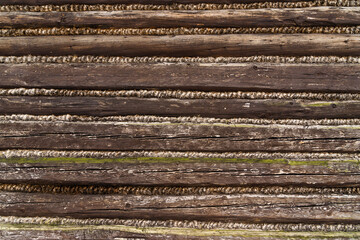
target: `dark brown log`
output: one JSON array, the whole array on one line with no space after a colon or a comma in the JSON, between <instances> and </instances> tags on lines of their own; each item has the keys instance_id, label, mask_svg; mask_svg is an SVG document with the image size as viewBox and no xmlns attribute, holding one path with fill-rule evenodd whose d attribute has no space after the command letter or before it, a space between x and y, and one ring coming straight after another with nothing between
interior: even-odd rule
<instances>
[{"instance_id":1,"label":"dark brown log","mask_svg":"<svg viewBox=\"0 0 360 240\"><path fill-rule=\"evenodd\" d=\"M132 98L110 97L54 97L20 96L2 96L0 99L0 114L21 114L44 115L52 114L57 115L67 114L97 116L130 115L148 115L171 116L196 116L226 118L242 117L249 118L269 118L273 119L300 118L309 119L332 118L359 118L360 114L360 101L323 101L301 100L261 99L174 99L152 98Z\"/></svg>"},{"instance_id":2,"label":"dark brown log","mask_svg":"<svg viewBox=\"0 0 360 240\"><path fill-rule=\"evenodd\" d=\"M73 0L2 0L0 5L13 5L17 4L22 5L39 5L52 4L56 5L69 4L123 4L166 4L181 3L185 4L208 3L215 3L213 4L222 3L226 4L235 3L242 3L265 2L275 2L278 0L151 0L151 2L148 0L77 0L76 2ZM286 0L286 2L298 2L309 1L311 0Z\"/></svg>"},{"instance_id":3,"label":"dark brown log","mask_svg":"<svg viewBox=\"0 0 360 240\"><path fill-rule=\"evenodd\" d=\"M68 240L79 239L83 240L88 239L103 239L114 240L125 239L130 240L159 239L159 240L164 239L183 239L183 236L167 235L143 234L112 230L95 230L89 227L89 229L74 230L65 229L57 230L53 230L49 229L45 230L36 230L22 229L19 225L19 230L11 229L13 230L6 230L0 231L0 239L13 240L20 240L39 239L46 240L44 239L53 240ZM195 236L190 239L236 239L234 238L220 238L195 237ZM12 227L16 228L16 225ZM75 229L78 227L74 226Z\"/></svg>"},{"instance_id":4,"label":"dark brown log","mask_svg":"<svg viewBox=\"0 0 360 240\"><path fill-rule=\"evenodd\" d=\"M98 27L109 28L113 27L117 28L126 27L134 28L179 27L273 27L296 26L341 26L360 25L360 10L356 7L337 8L329 7L314 7L310 8L283 8L261 9L229 10L214 10L196 11L192 10L182 11L121 11L109 12L103 11L81 12L0 12L0 27L4 28L15 27L29 27L33 28L40 27Z\"/></svg>"},{"instance_id":5,"label":"dark brown log","mask_svg":"<svg viewBox=\"0 0 360 240\"><path fill-rule=\"evenodd\" d=\"M219 64L151 64L147 63L117 64L0 64L0 88L24 87L31 88L35 87L46 88L85 89L169 89L215 91L283 91L287 92L294 91L327 92L349 92L356 93L360 92L360 64L285 64L255 63Z\"/></svg>"},{"instance_id":6,"label":"dark brown log","mask_svg":"<svg viewBox=\"0 0 360 240\"><path fill-rule=\"evenodd\" d=\"M324 222L360 223L360 195L331 195L323 194L301 195L242 194L226 195L212 195L200 196L196 195L184 196L166 196L154 195L150 196L140 195L76 195L56 194L22 193L0 192L0 214L4 216L34 216L88 218L116 218L131 219L136 218L158 220L170 219L181 220L217 220L257 222L276 222L309 223Z\"/></svg>"},{"instance_id":7,"label":"dark brown log","mask_svg":"<svg viewBox=\"0 0 360 240\"><path fill-rule=\"evenodd\" d=\"M104 185L102 184L137 186L262 186L282 186L339 187L357 187L360 183L359 166L356 160L349 161L335 160L308 160L298 161L270 159L259 160L255 159L233 160L233 163L225 163L228 159L215 160L203 159L188 159L195 163L187 163L175 158L169 158L165 164L161 159L152 158L153 163L126 163L127 159L119 159L111 161L110 159L97 159L98 163L86 163L85 159L72 158L67 160L59 159L34 159L25 163L16 159L0 159L0 182L6 183L43 184L86 185Z\"/></svg>"},{"instance_id":8,"label":"dark brown log","mask_svg":"<svg viewBox=\"0 0 360 240\"><path fill-rule=\"evenodd\" d=\"M54 36L30 37L6 37L0 38L0 55L73 55L92 55L125 56L133 57L138 56L172 56L176 57L197 56L235 56L268 55L292 55L296 56L309 55L336 55L343 56L345 55L360 56L360 43L358 35L350 35L328 34L321 35L317 34L242 34L240 35L189 35L167 36Z\"/></svg>"},{"instance_id":9,"label":"dark brown log","mask_svg":"<svg viewBox=\"0 0 360 240\"><path fill-rule=\"evenodd\" d=\"M308 152L312 151L357 152L360 146L360 130L355 126L348 127L322 126L309 128L305 127L273 125L266 126L256 125L230 125L172 124L168 123L146 124L111 123L103 124L92 123L60 122L2 122L0 130L0 143L1 149L48 149L69 150L73 149L84 150L153 150L158 151L162 150L177 151L261 151L302 151Z\"/></svg>"}]
</instances>

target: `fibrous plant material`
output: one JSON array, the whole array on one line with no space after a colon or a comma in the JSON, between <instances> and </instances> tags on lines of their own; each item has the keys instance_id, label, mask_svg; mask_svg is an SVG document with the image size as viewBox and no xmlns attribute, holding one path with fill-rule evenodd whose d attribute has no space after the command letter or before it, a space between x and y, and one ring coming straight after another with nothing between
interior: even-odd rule
<instances>
[{"instance_id":1,"label":"fibrous plant material","mask_svg":"<svg viewBox=\"0 0 360 240\"><path fill-rule=\"evenodd\" d=\"M131 195L203 195L226 194L360 194L360 188L356 187L347 187L341 188L327 187L323 188L301 187L288 186L284 187L280 186L260 187L237 187L233 186L219 187L166 187L128 186L106 186L84 185L71 186L43 185L19 184L0 184L0 191L13 192L41 193L64 194L108 194Z\"/></svg>"},{"instance_id":2,"label":"fibrous plant material","mask_svg":"<svg viewBox=\"0 0 360 240\"><path fill-rule=\"evenodd\" d=\"M193 4L173 4L169 5L137 4L128 4L130 5L122 4L108 5L104 4L90 5L83 4L79 5L74 4L60 5L42 5L38 6L24 5L10 5L0 6L0 11L3 12L17 11L38 12L49 12L54 11L67 12L90 11L112 11L135 10L214 10L237 9L248 9L271 8L296 8L315 7L326 6L349 7L359 6L359 2L352 0L318 0L314 1L292 2L270 2L239 4L240 3L226 4L213 4L209 3Z\"/></svg>"},{"instance_id":3,"label":"fibrous plant material","mask_svg":"<svg viewBox=\"0 0 360 240\"><path fill-rule=\"evenodd\" d=\"M235 229L271 231L313 231L336 232L340 231L343 232L347 232L360 231L360 225L356 224L310 224L302 223L294 224L278 223L274 224L268 223L262 223L256 224L236 222L202 221L182 221L172 220L158 221L139 219L109 219L103 218L83 219L48 217L26 217L0 216L0 224L33 224L42 225L40 224L49 225L118 225L133 226L141 228L152 227L184 228L207 229Z\"/></svg>"},{"instance_id":4,"label":"fibrous plant material","mask_svg":"<svg viewBox=\"0 0 360 240\"><path fill-rule=\"evenodd\" d=\"M28 55L26 56L0 56L0 63L4 64L41 63L109 63L113 64L132 63L247 63L254 62L258 63L262 62L267 63L312 63L335 64L342 64L349 63L353 64L360 63L360 57L348 56L344 57L334 56L308 56L296 57L274 56L265 56L261 55L257 56L241 57L155 57L127 57L95 56L88 55L82 56L78 56L74 55L70 56L40 56Z\"/></svg>"},{"instance_id":5,"label":"fibrous plant material","mask_svg":"<svg viewBox=\"0 0 360 240\"><path fill-rule=\"evenodd\" d=\"M165 151L68 151L46 150L36 150L32 149L24 150L18 150L15 149L11 150L4 150L0 151L0 158L44 158L48 157L53 158L101 158L99 159L108 158L137 158L141 157L168 158L202 158L245 159L302 159L307 160L305 159L346 160L352 159L360 161L360 154L356 153L333 153L323 152L319 153L313 152L309 153L299 152L276 152L272 153L268 152L224 152L220 153L212 152L187 152Z\"/></svg>"},{"instance_id":6,"label":"fibrous plant material","mask_svg":"<svg viewBox=\"0 0 360 240\"><path fill-rule=\"evenodd\" d=\"M76 121L81 122L128 122L151 123L174 123L215 124L249 124L268 125L272 124L287 125L300 125L304 126L319 125L360 125L360 119L357 118L353 119L272 119L250 118L218 118L196 117L169 117L145 115L112 116L106 117L87 116L69 115L71 114L63 115L39 115L17 114L11 115L0 115L0 121L61 121L72 122Z\"/></svg>"},{"instance_id":7,"label":"fibrous plant material","mask_svg":"<svg viewBox=\"0 0 360 240\"><path fill-rule=\"evenodd\" d=\"M63 97L88 96L95 97L126 97L149 98L164 98L187 99L290 99L323 100L360 100L360 94L352 93L315 93L305 92L299 93L293 92L289 93L279 92L245 92L241 91L233 92L215 92L193 91L169 90L79 90L57 89L31 88L30 89L24 88L15 88L13 89L0 89L0 96L56 96Z\"/></svg>"},{"instance_id":8,"label":"fibrous plant material","mask_svg":"<svg viewBox=\"0 0 360 240\"><path fill-rule=\"evenodd\" d=\"M60 28L56 27L52 28L24 28L0 29L0 37L23 36L43 36L66 35L191 35L204 34L208 35L231 34L267 34L271 33L276 34L293 34L300 33L309 34L313 33L326 34L360 34L360 26L352 26L350 27L270 27L248 28L183 28L185 27L175 28L115 28L106 29L98 28Z\"/></svg>"}]
</instances>

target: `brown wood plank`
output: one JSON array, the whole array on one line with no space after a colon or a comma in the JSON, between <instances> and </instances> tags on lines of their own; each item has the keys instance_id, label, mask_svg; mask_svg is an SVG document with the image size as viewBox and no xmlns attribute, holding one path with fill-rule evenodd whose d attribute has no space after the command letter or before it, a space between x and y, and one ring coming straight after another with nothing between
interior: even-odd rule
<instances>
[{"instance_id":1,"label":"brown wood plank","mask_svg":"<svg viewBox=\"0 0 360 240\"><path fill-rule=\"evenodd\" d=\"M34 159L25 163L17 163L17 159L0 159L0 182L6 183L42 184L89 185L109 184L113 185L144 186L243 186L277 186L344 187L359 186L360 181L359 168L356 160L342 161L308 160L284 162L287 160L265 159L261 164L261 160L251 159L240 160L236 163L224 163L227 159L218 160L190 159L195 163L177 162L180 160L168 158L167 163L154 159L155 163L126 163L122 163L120 159L115 163L108 159L103 160L104 163L88 163L83 159L69 159L67 163L65 160L41 159Z\"/></svg>"},{"instance_id":2,"label":"brown wood plank","mask_svg":"<svg viewBox=\"0 0 360 240\"><path fill-rule=\"evenodd\" d=\"M33 28L38 27L94 27L96 26L105 28L116 27L144 28L169 27L273 27L296 26L341 26L360 25L360 11L358 7L347 7L343 8L339 7L312 7L308 8L283 8L261 9L229 10L214 10L196 11L192 10L182 11L171 10L163 11L117 11L111 12L101 11L79 12L0 12L0 27L4 28L15 27L29 27Z\"/></svg>"},{"instance_id":3,"label":"brown wood plank","mask_svg":"<svg viewBox=\"0 0 360 240\"><path fill-rule=\"evenodd\" d=\"M145 234L135 233L113 230L95 230L89 227L89 229L71 230L66 229L56 230L39 230L21 229L17 230L13 229L0 231L0 238L8 240L22 240L37 239L62 240L85 239L106 239L110 240L129 239L152 239L156 240L167 239L183 239L184 236L169 235ZM217 237L201 237L191 236L191 239L235 239L231 237L229 238Z\"/></svg>"},{"instance_id":4,"label":"brown wood plank","mask_svg":"<svg viewBox=\"0 0 360 240\"><path fill-rule=\"evenodd\" d=\"M331 118L359 118L360 114L360 101L327 101L272 99L175 99L153 98L133 98L111 97L59 97L25 96L2 96L0 99L0 114L22 114L45 115L53 114L58 115L68 114L96 116L131 115L148 115L171 116L196 116L226 118L242 117L249 118L268 118L275 119L298 118L310 119Z\"/></svg>"},{"instance_id":5,"label":"brown wood plank","mask_svg":"<svg viewBox=\"0 0 360 240\"><path fill-rule=\"evenodd\" d=\"M152 150L159 151L163 150L176 151L265 151L298 151L307 152L312 151L357 152L360 146L360 133L357 126L345 127L328 126L307 128L302 126L263 125L231 125L177 124L163 123L147 124L136 123L132 124L126 123L115 123L99 124L95 123L57 122L1 122L0 143L1 149L60 149L97 150Z\"/></svg>"},{"instance_id":6,"label":"brown wood plank","mask_svg":"<svg viewBox=\"0 0 360 240\"><path fill-rule=\"evenodd\" d=\"M124 218L129 219L136 218L158 220L170 219L179 220L226 220L254 222L300 222L307 223L326 222L360 223L360 195L335 195L337 194L285 195L257 194L214 195L166 196L154 195L150 196L140 195L78 195L56 194L0 192L0 214L4 216L40 216L86 218Z\"/></svg>"},{"instance_id":7,"label":"brown wood plank","mask_svg":"<svg viewBox=\"0 0 360 240\"><path fill-rule=\"evenodd\" d=\"M360 43L358 35L323 34L325 35L313 34L241 34L239 35L189 35L167 36L54 36L28 37L6 37L0 38L0 55L26 55L30 54L35 55L96 55L119 56L172 56L176 57L187 56L233 56L272 55L288 55L292 56L315 55L334 55L343 56L347 55L360 56Z\"/></svg>"},{"instance_id":8,"label":"brown wood plank","mask_svg":"<svg viewBox=\"0 0 360 240\"><path fill-rule=\"evenodd\" d=\"M360 93L360 64L289 64L255 63L242 63L222 64L218 63L206 64L197 63L161 64L138 63L122 64L93 64L89 63L67 64L0 64L0 88L24 87L31 88L35 87L48 88L83 89L171 89L190 90L217 91L280 91L343 92Z\"/></svg>"},{"instance_id":9,"label":"brown wood plank","mask_svg":"<svg viewBox=\"0 0 360 240\"><path fill-rule=\"evenodd\" d=\"M151 2L148 0L77 0L76 2L73 0L2 0L0 5L13 5L17 4L22 5L37 5L52 4L56 5L69 4L75 4L73 3L80 4L166 4L181 3L186 4L207 3L213 3L215 4L220 3L224 4L239 3L243 3L266 2L275 2L278 0L151 0ZM301 2L310 1L312 0L286 0L286 2Z\"/></svg>"}]
</instances>

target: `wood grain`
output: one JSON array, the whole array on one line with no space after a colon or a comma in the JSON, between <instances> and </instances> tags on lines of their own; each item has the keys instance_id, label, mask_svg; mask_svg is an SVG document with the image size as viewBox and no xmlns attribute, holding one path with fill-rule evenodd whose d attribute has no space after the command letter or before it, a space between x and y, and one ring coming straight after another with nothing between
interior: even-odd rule
<instances>
[{"instance_id":1,"label":"wood grain","mask_svg":"<svg viewBox=\"0 0 360 240\"><path fill-rule=\"evenodd\" d=\"M26 161L19 159L0 159L0 182L6 183L43 184L84 185L102 185L153 186L260 186L288 186L331 187L356 187L360 185L359 166L356 160L343 161L339 160L304 160L300 161L269 159L177 159L168 158L166 162L162 159L149 159L150 163L135 163L142 159L97 159L97 163L93 163L91 158L87 164L86 159L53 159L34 159Z\"/></svg>"},{"instance_id":2,"label":"wood grain","mask_svg":"<svg viewBox=\"0 0 360 240\"><path fill-rule=\"evenodd\" d=\"M222 64L218 63L208 64L195 63L183 64L157 64L141 63L119 64L90 64L86 63L72 64L0 64L0 88L12 88L16 87L37 88L96 89L169 89L215 91L282 91L286 92L295 91L326 92L343 92L360 93L360 64L291 64L255 63L242 63Z\"/></svg>"},{"instance_id":3,"label":"wood grain","mask_svg":"<svg viewBox=\"0 0 360 240\"><path fill-rule=\"evenodd\" d=\"M110 123L106 124L65 122L1 122L0 143L1 149L36 149L81 150L152 150L159 151L163 150L188 151L264 151L297 151L308 152L313 151L320 152L324 151L341 152L357 152L360 146L360 132L358 127L335 126L313 127L309 128L303 127L276 125L263 126L257 125L176 124L164 123L146 124L136 123L132 124L126 123Z\"/></svg>"},{"instance_id":4,"label":"wood grain","mask_svg":"<svg viewBox=\"0 0 360 240\"><path fill-rule=\"evenodd\" d=\"M174 99L152 98L132 98L110 97L58 97L24 96L2 96L0 99L0 114L20 114L47 115L51 114L58 115L68 114L96 116L131 115L148 115L171 116L197 116L206 117L229 118L241 117L250 118L268 118L275 119L298 118L309 119L332 118L359 118L360 114L360 101L323 101L301 100L263 99Z\"/></svg>"},{"instance_id":5,"label":"wood grain","mask_svg":"<svg viewBox=\"0 0 360 240\"><path fill-rule=\"evenodd\" d=\"M360 223L360 195L329 195L323 194L301 195L242 194L226 195L212 195L200 196L196 195L184 196L164 196L156 195L150 196L138 195L76 195L54 194L0 192L0 214L7 216L53 216L80 218L120 218L131 219L136 218L158 220L168 219L181 220L215 220L219 221L226 220L254 222L313 223L319 222L344 223Z\"/></svg>"},{"instance_id":6,"label":"wood grain","mask_svg":"<svg viewBox=\"0 0 360 240\"><path fill-rule=\"evenodd\" d=\"M0 55L73 55L95 55L118 56L127 56L131 57L140 56L164 56L185 57L200 56L204 57L209 56L233 56L272 55L288 55L292 56L315 55L334 55L343 56L347 55L356 56L360 56L360 43L358 35L323 34L325 35L313 34L242 34L238 35L198 35L158 36L60 36L22 37L6 37L0 38Z\"/></svg>"},{"instance_id":7,"label":"wood grain","mask_svg":"<svg viewBox=\"0 0 360 240\"><path fill-rule=\"evenodd\" d=\"M265 2L275 2L278 0L151 0L151 4L163 4L182 3L186 4L207 3L224 3L228 4L233 3L242 3ZM52 4L56 5L69 4L74 4L74 0L2 0L1 5L13 5L17 4L22 5L37 5ZM76 0L76 4L149 4L149 0ZM287 0L287 2L298 2L309 1L311 0Z\"/></svg>"},{"instance_id":8,"label":"wood grain","mask_svg":"<svg viewBox=\"0 0 360 240\"><path fill-rule=\"evenodd\" d=\"M194 10L180 11L175 10L159 11L117 11L111 12L101 11L79 12L0 12L0 27L5 28L10 28L29 27L33 28L40 27L76 27L127 28L142 28L173 27L273 27L296 26L349 26L360 25L360 11L358 7L311 7L309 8L283 8L261 9L229 10L212 10L198 11Z\"/></svg>"}]
</instances>

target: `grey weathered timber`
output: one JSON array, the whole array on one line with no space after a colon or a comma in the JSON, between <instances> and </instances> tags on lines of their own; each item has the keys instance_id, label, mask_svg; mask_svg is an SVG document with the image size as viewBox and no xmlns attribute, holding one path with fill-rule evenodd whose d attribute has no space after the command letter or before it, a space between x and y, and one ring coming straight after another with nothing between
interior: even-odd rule
<instances>
[{"instance_id":1,"label":"grey weathered timber","mask_svg":"<svg viewBox=\"0 0 360 240\"><path fill-rule=\"evenodd\" d=\"M189 10L179 11L175 10L153 11L117 11L111 12L101 11L79 12L0 12L0 27L5 28L10 28L29 27L33 28L40 27L96 27L106 28L117 27L143 28L172 27L273 27L296 26L352 26L360 24L360 11L358 7L313 7L309 8L282 8L260 9L228 10Z\"/></svg>"},{"instance_id":2,"label":"grey weathered timber","mask_svg":"<svg viewBox=\"0 0 360 240\"><path fill-rule=\"evenodd\" d=\"M26 216L33 217L37 216L85 218L116 218L131 219L136 218L158 220L170 219L179 220L198 220L217 221L226 220L254 222L311 223L323 222L338 223L360 223L360 195L334 194L312 194L308 195L294 194L283 194L279 195L265 194L204 195L168 196L154 195L150 196L140 195L93 195L26 193L14 192L0 192L0 214L4 216Z\"/></svg>"},{"instance_id":3,"label":"grey weathered timber","mask_svg":"<svg viewBox=\"0 0 360 240\"><path fill-rule=\"evenodd\" d=\"M295 64L255 63L233 63L229 64L213 63L209 64L193 63L166 64L162 63L156 64L146 63L112 64L79 63L75 64L43 64L39 63L27 64L0 64L0 88L27 87L79 89L170 89L216 91L283 91L287 92L294 91L327 92L347 92L356 93L360 92L360 64Z\"/></svg>"},{"instance_id":4,"label":"grey weathered timber","mask_svg":"<svg viewBox=\"0 0 360 240\"><path fill-rule=\"evenodd\" d=\"M133 57L138 56L171 56L178 57L201 56L205 57L210 56L232 56L271 55L288 55L292 56L315 55L332 55L343 56L347 55L360 56L360 46L359 35L343 34L258 34L230 34L228 35L189 35L167 36L104 36L100 35L94 36L58 36L14 37L6 37L0 38L0 55L26 55L30 54L35 55L92 55L125 56Z\"/></svg>"},{"instance_id":5,"label":"grey weathered timber","mask_svg":"<svg viewBox=\"0 0 360 240\"><path fill-rule=\"evenodd\" d=\"M263 125L237 125L181 124L159 123L148 124L144 123L111 123L106 124L66 122L0 122L0 143L1 149L34 149L83 150L145 150L207 151L296 151L306 152L313 151L320 152L324 151L341 152L357 152L360 146L360 131L358 126L315 126L309 127L303 126Z\"/></svg>"},{"instance_id":6,"label":"grey weathered timber","mask_svg":"<svg viewBox=\"0 0 360 240\"><path fill-rule=\"evenodd\" d=\"M12 5L16 4L23 5L35 5L52 4L56 5L69 4L137 4L164 4L181 3L186 4L207 3L211 3L215 4L220 3L228 4L233 3L243 3L266 2L275 2L278 0L151 0L151 3L147 0L77 0L75 3L74 0L2 0L0 5ZM311 0L287 0L287 2L302 2L309 1Z\"/></svg>"},{"instance_id":7,"label":"grey weathered timber","mask_svg":"<svg viewBox=\"0 0 360 240\"><path fill-rule=\"evenodd\" d=\"M36 96L0 96L0 114L21 114L44 115L52 114L57 115L70 114L96 116L131 115L187 116L196 116L226 118L242 117L249 118L270 118L275 119L298 118L309 119L332 118L359 118L360 114L360 101L356 100L348 101L323 101L292 99L288 100L284 99L172 99L161 98L109 97L58 97Z\"/></svg>"},{"instance_id":8,"label":"grey weathered timber","mask_svg":"<svg viewBox=\"0 0 360 240\"><path fill-rule=\"evenodd\" d=\"M270 159L193 159L183 160L174 158L162 159L149 159L150 163L136 163L142 159L96 159L97 163L92 163L91 160L71 158L67 159L53 159L32 159L27 161L16 159L0 159L0 182L6 183L42 184L89 185L103 184L137 186L245 186L279 186L342 187L355 187L360 185L359 165L356 160L303 160L299 161Z\"/></svg>"}]
</instances>

